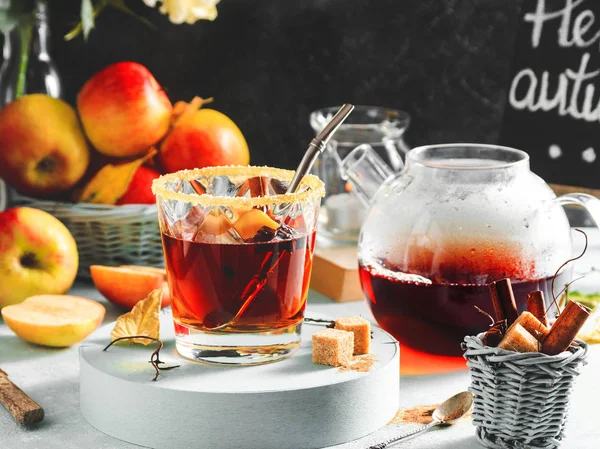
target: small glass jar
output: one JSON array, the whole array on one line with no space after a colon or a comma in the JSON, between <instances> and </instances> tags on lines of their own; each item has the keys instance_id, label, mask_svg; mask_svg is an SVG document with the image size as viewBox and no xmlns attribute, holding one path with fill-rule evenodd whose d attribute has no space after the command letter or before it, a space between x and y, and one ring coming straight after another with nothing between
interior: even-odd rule
<instances>
[{"instance_id":1,"label":"small glass jar","mask_svg":"<svg viewBox=\"0 0 600 449\"><path fill-rule=\"evenodd\" d=\"M358 105L337 131L320 157L315 163L311 172L325 182L326 193L319 217L319 241L332 244L356 244L361 226L367 210L356 197L350 193L351 187L340 171L341 162L353 149L362 144L368 144L385 161L392 171L399 171L403 166L403 156L409 149L404 140L404 134L410 123L410 115L403 111L384 107ZM320 132L338 110L338 105L317 110L310 114L310 123L315 133Z\"/></svg>"}]
</instances>

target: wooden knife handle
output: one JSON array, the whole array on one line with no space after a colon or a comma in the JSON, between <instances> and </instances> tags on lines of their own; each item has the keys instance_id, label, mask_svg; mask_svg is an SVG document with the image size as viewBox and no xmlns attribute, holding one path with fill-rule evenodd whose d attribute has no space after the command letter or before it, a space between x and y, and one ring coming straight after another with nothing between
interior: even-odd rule
<instances>
[{"instance_id":1,"label":"wooden knife handle","mask_svg":"<svg viewBox=\"0 0 600 449\"><path fill-rule=\"evenodd\" d=\"M41 406L34 401L28 396L18 387L9 380L5 372L0 369L0 403L7 409L17 422L23 425L28 425L36 423L42 420L44 416L44 411Z\"/></svg>"}]
</instances>

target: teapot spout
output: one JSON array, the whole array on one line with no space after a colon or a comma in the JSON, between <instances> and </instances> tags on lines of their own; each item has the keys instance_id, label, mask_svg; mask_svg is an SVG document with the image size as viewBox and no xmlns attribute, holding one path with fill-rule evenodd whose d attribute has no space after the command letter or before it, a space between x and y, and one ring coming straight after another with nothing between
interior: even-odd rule
<instances>
[{"instance_id":1,"label":"teapot spout","mask_svg":"<svg viewBox=\"0 0 600 449\"><path fill-rule=\"evenodd\" d=\"M369 144L361 144L353 150L342 160L340 165L341 175L351 185L351 193L367 208L370 206L371 200L381 185L388 179L394 175L393 171L373 149Z\"/></svg>"}]
</instances>

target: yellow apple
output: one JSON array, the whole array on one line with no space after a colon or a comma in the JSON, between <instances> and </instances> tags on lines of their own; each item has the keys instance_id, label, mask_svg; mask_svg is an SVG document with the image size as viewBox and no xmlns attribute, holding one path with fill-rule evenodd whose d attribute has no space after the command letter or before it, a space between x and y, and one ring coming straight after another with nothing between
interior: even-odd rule
<instances>
[{"instance_id":1,"label":"yellow apple","mask_svg":"<svg viewBox=\"0 0 600 449\"><path fill-rule=\"evenodd\" d=\"M20 192L38 197L47 197L69 190L83 178L90 161L90 152L74 109L64 101L41 94L30 94L19 98L9 104L0 111L0 177Z\"/></svg>"},{"instance_id":2,"label":"yellow apple","mask_svg":"<svg viewBox=\"0 0 600 449\"><path fill-rule=\"evenodd\" d=\"M0 214L0 309L5 306L19 303L31 296L42 294L61 294L67 292L74 282L78 268L78 253L75 241L68 229L56 218L50 214L41 210L27 207L21 207L6 210Z\"/></svg>"}]
</instances>

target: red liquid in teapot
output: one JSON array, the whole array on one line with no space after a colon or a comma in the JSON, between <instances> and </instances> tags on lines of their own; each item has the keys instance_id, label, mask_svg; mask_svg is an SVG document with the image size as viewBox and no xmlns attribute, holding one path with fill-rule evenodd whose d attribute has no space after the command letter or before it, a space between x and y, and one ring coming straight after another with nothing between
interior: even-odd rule
<instances>
[{"instance_id":1,"label":"red liquid in teapot","mask_svg":"<svg viewBox=\"0 0 600 449\"><path fill-rule=\"evenodd\" d=\"M486 330L490 324L490 320L475 309L474 305L494 316L492 304L487 282L507 277L511 279L518 310L525 310L526 297L531 291L542 290L548 304L552 301L552 277L522 281L515 270L532 269L531 265L511 262L505 259L504 263L492 257L486 260L466 258L460 251L440 258L436 276L426 276L432 283L419 282L419 277L404 276L388 264L383 263L379 266L363 265L359 267L362 287L372 312L379 325L394 336L401 343L401 370L403 374L419 374L462 369L466 367L462 354L461 343L466 335L475 335ZM558 294L570 278L568 270L562 272L555 281L555 290ZM473 272L489 273L482 282L467 282ZM478 271L470 271L476 263Z\"/></svg>"}]
</instances>

